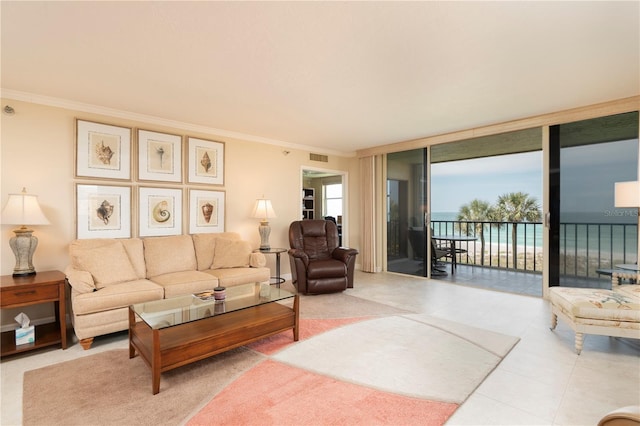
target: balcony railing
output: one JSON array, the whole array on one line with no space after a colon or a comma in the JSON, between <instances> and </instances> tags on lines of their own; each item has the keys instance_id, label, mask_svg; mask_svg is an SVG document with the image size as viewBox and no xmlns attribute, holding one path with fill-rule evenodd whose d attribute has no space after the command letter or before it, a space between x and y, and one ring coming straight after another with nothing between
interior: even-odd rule
<instances>
[{"instance_id":1,"label":"balcony railing","mask_svg":"<svg viewBox=\"0 0 640 426\"><path fill-rule=\"evenodd\" d=\"M476 240L468 242L458 242L457 248L467 251L457 254L457 263L492 268L498 268L540 273L543 269L543 253L542 224L529 222L455 221L432 221L433 235L455 235L474 236ZM560 223L560 275L584 278L598 278L597 269L609 269L618 264L635 262L637 258L637 241L638 229L636 224ZM400 239L399 228L389 223L388 231L388 248L396 254ZM515 243L512 235L515 228ZM514 248L516 260L514 264Z\"/></svg>"}]
</instances>

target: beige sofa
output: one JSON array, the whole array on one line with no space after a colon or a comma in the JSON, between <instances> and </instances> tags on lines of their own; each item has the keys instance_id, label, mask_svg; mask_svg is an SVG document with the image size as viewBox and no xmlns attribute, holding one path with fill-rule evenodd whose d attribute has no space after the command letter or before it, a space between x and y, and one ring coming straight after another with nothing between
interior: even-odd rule
<instances>
[{"instance_id":1,"label":"beige sofa","mask_svg":"<svg viewBox=\"0 0 640 426\"><path fill-rule=\"evenodd\" d=\"M71 262L65 271L71 290L71 306L74 331L84 349L89 349L95 336L126 330L128 326L128 305L209 290L220 285L226 287L246 283L269 281L270 270L265 267L266 261L263 253L253 253L248 242L242 240L237 233L227 233L183 235L159 237L120 239L90 239L73 241L69 248Z\"/></svg>"}]
</instances>

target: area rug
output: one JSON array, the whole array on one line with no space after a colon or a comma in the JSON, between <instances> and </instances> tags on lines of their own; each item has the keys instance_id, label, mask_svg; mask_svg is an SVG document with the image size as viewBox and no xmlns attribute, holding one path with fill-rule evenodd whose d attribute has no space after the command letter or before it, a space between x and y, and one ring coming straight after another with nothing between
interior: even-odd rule
<instances>
[{"instance_id":1,"label":"area rug","mask_svg":"<svg viewBox=\"0 0 640 426\"><path fill-rule=\"evenodd\" d=\"M23 381L23 425L111 425L138 424L171 425L179 424L241 374L265 359L265 355L271 354L293 344L291 330L251 344L162 374L159 394L151 395L151 371L140 357L129 359L127 350L113 350L26 372ZM300 341L334 328L366 319L360 318L317 319L301 319Z\"/></svg>"},{"instance_id":2,"label":"area rug","mask_svg":"<svg viewBox=\"0 0 640 426\"><path fill-rule=\"evenodd\" d=\"M114 350L84 357L31 371L25 372L23 386L23 425L175 425L180 424L186 416L248 369L264 360L264 356L245 348L239 348L162 374L159 393L153 396L151 384L151 371L140 357L129 360L127 349Z\"/></svg>"},{"instance_id":3,"label":"area rug","mask_svg":"<svg viewBox=\"0 0 640 426\"><path fill-rule=\"evenodd\" d=\"M223 391L210 403L186 424L192 426L219 424L224 425L249 425L253 426L270 425L348 425L353 426L364 425L442 425L452 414L458 406L457 404L435 402L416 398L409 398L341 381L269 360L267 360L252 369Z\"/></svg>"},{"instance_id":4,"label":"area rug","mask_svg":"<svg viewBox=\"0 0 640 426\"><path fill-rule=\"evenodd\" d=\"M363 320L344 325L282 349L234 381L193 416L187 424L191 426L215 424L272 425L442 425L491 372L518 342L517 338L421 314Z\"/></svg>"},{"instance_id":5,"label":"area rug","mask_svg":"<svg viewBox=\"0 0 640 426\"><path fill-rule=\"evenodd\" d=\"M23 425L138 425L219 424L277 425L366 424L442 425L517 343L515 338L419 314L408 314L385 317L347 318L329 320L303 319L301 340L293 344L290 331L162 374L160 393L152 396L150 369L138 356L130 361L127 350L114 350L26 372L24 376Z\"/></svg>"},{"instance_id":6,"label":"area rug","mask_svg":"<svg viewBox=\"0 0 640 426\"><path fill-rule=\"evenodd\" d=\"M290 346L275 354L272 358L278 361L337 379L397 394L445 402L462 403L500 362L520 339L421 314L372 319L334 329L294 346Z\"/></svg>"}]
</instances>

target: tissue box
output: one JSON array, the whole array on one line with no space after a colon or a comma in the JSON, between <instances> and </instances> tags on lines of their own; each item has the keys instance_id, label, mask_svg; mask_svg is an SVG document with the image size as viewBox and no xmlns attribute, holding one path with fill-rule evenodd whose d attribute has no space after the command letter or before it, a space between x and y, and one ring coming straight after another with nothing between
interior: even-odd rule
<instances>
[{"instance_id":1,"label":"tissue box","mask_svg":"<svg viewBox=\"0 0 640 426\"><path fill-rule=\"evenodd\" d=\"M32 324L31 326L24 328L17 328L15 331L16 345L20 345L24 344L33 343L35 342L35 328Z\"/></svg>"}]
</instances>

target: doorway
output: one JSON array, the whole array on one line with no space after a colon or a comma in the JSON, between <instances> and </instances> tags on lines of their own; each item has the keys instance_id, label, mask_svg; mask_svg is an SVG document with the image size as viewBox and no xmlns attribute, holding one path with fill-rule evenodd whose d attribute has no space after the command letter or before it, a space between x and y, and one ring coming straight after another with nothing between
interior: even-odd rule
<instances>
[{"instance_id":1,"label":"doorway","mask_svg":"<svg viewBox=\"0 0 640 426\"><path fill-rule=\"evenodd\" d=\"M340 245L344 246L348 246L348 218L347 197L348 176L347 172L325 169L309 167L303 167L301 174L301 182L302 206L300 216L301 220L308 219L323 219L335 221L338 227Z\"/></svg>"},{"instance_id":2,"label":"doorway","mask_svg":"<svg viewBox=\"0 0 640 426\"><path fill-rule=\"evenodd\" d=\"M428 255L425 217L427 202L426 167L427 153L426 148L387 154L386 210L387 234L387 271L427 277L429 264L426 260Z\"/></svg>"}]
</instances>

